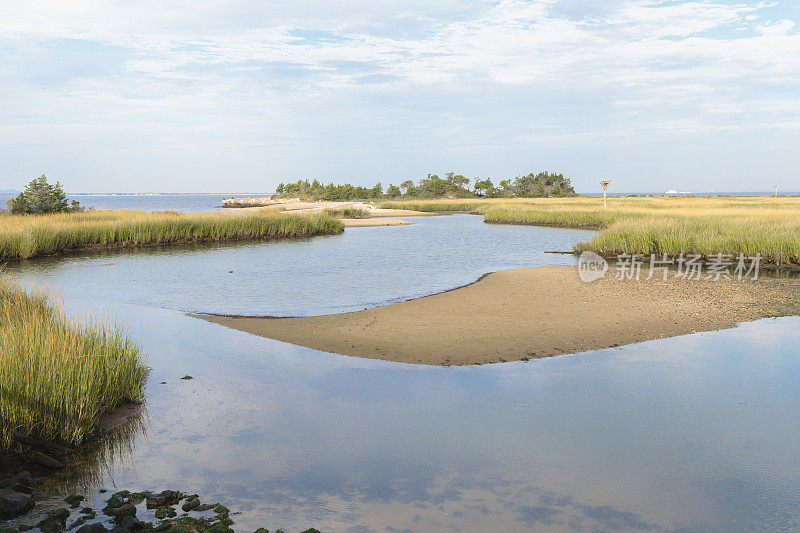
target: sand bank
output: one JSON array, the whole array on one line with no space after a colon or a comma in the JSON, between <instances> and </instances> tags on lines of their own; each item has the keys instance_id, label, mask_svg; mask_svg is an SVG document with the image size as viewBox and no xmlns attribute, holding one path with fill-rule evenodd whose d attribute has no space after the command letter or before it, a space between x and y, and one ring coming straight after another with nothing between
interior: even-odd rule
<instances>
[{"instance_id":1,"label":"sand bank","mask_svg":"<svg viewBox=\"0 0 800 533\"><path fill-rule=\"evenodd\" d=\"M388 226L410 225L414 222L399 219L385 218L375 217L377 218L353 219L341 219L341 220L345 227L365 227Z\"/></svg>"},{"instance_id":2,"label":"sand bank","mask_svg":"<svg viewBox=\"0 0 800 533\"><path fill-rule=\"evenodd\" d=\"M765 278L758 281L688 281L678 280L622 281L607 278L590 284L580 282L575 266L557 266L508 270L487 275L473 284L447 292L358 312L303 318L255 318L194 315L206 320L247 332L327 352L410 363L464 365L529 359L617 346L689 333L734 327L737 323L767 317L797 314L800 307L800 280Z\"/></svg>"},{"instance_id":3,"label":"sand bank","mask_svg":"<svg viewBox=\"0 0 800 533\"><path fill-rule=\"evenodd\" d=\"M297 199L281 199L273 200L269 198L240 198L236 199L223 200L223 207L230 212L245 212L264 209L280 209L284 212L316 212L328 209L342 209L351 208L362 209L369 212L369 218L424 216L435 216L436 213L399 209L380 209L371 204L357 201L346 202L328 201L305 201ZM378 225L399 225L397 224L374 224Z\"/></svg>"}]
</instances>

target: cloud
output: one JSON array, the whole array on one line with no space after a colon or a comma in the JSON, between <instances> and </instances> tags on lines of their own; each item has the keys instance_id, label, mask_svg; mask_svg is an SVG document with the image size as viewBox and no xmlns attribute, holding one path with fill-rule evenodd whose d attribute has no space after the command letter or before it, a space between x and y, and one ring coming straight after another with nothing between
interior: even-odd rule
<instances>
[{"instance_id":1,"label":"cloud","mask_svg":"<svg viewBox=\"0 0 800 533\"><path fill-rule=\"evenodd\" d=\"M558 125L562 147L590 136L624 140L627 131L671 140L690 133L696 138L725 132L743 139L754 134L773 136L777 143L796 133L800 117L796 80L800 74L800 37L796 24L797 10L775 13L776 2L736 4L720 1L617 0L601 4L583 0L427 2L350 1L336 6L310 1L261 3L208 1L154 4L83 1L65 3L41 1L12 4L0 22L0 70L5 96L0 108L0 134L11 140L0 155L9 172L21 171L53 144L70 153L72 142L96 143L115 137L125 150L135 161L137 149L152 155L167 146L183 153L218 145L261 168L289 144L302 161L318 159L319 165L292 163L274 166L304 175L326 167L341 175L345 164L318 150L323 139L344 152L378 140L373 161L352 171L366 182L378 177L367 175L396 146L436 146L442 151L458 152L457 142L489 150L501 143L518 147L528 143L546 151L557 144L551 125ZM370 117L390 130L382 136L358 117ZM83 160L82 171L91 166L80 150L72 156ZM26 158L19 150L42 144ZM420 172L417 167L407 167L396 174ZM481 124L486 130L477 134L469 125ZM76 171L74 160L63 165Z\"/></svg>"}]
</instances>

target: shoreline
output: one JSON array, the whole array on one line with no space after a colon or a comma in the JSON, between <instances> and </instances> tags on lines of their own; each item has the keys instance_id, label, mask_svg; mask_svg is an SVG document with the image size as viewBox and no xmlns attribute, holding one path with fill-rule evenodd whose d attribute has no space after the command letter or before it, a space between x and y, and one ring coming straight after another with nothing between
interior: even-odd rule
<instances>
[{"instance_id":1,"label":"shoreline","mask_svg":"<svg viewBox=\"0 0 800 533\"><path fill-rule=\"evenodd\" d=\"M800 310L800 280L781 278L763 278L757 281L688 281L678 280L622 281L608 278L589 284L579 281L575 266L521 268L490 273L469 284L430 295L361 311L308 317L225 316L206 314L187 315L238 330L330 353L407 363L433 365L471 365L524 360L608 348L702 331L712 331L734 327L739 323L769 317L797 315Z\"/></svg>"},{"instance_id":2,"label":"shoreline","mask_svg":"<svg viewBox=\"0 0 800 533\"><path fill-rule=\"evenodd\" d=\"M370 227L401 226L404 225L410 225L414 224L413 222L400 219L380 217L374 217L372 218L361 218L363 219L346 218L338 219L343 223L345 228Z\"/></svg>"}]
</instances>

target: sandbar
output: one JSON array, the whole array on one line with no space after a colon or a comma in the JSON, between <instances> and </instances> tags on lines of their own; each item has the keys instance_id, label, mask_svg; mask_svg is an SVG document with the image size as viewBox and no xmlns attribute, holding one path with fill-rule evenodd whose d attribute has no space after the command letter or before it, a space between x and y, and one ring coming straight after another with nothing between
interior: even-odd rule
<instances>
[{"instance_id":1,"label":"sandbar","mask_svg":"<svg viewBox=\"0 0 800 533\"><path fill-rule=\"evenodd\" d=\"M532 359L613 347L696 332L735 327L737 323L768 317L796 315L800 309L800 280L764 277L756 281L662 279L657 276L650 280L618 280L611 276L591 283L581 282L575 266L553 266L507 270L485 275L475 283L445 292L361 311L321 316L290 318L191 315L196 317L242 331L318 350L345 355L427 365L470 365Z\"/></svg>"}]
</instances>

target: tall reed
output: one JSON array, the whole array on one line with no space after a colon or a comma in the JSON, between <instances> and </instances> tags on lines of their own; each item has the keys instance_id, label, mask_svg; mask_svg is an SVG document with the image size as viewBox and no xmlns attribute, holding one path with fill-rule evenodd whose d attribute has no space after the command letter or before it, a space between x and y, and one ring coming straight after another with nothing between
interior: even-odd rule
<instances>
[{"instance_id":1,"label":"tall reed","mask_svg":"<svg viewBox=\"0 0 800 533\"><path fill-rule=\"evenodd\" d=\"M354 219L361 219L370 217L370 212L368 209L356 207L342 207L340 208L328 208L324 209L324 213L337 218Z\"/></svg>"},{"instance_id":2,"label":"tall reed","mask_svg":"<svg viewBox=\"0 0 800 533\"><path fill-rule=\"evenodd\" d=\"M0 215L0 260L28 258L90 248L123 247L162 244L244 240L254 240L334 234L343 231L342 222L323 214L283 214L273 211L238 214L218 213L185 214L174 212L149 212L124 210L30 216Z\"/></svg>"},{"instance_id":3,"label":"tall reed","mask_svg":"<svg viewBox=\"0 0 800 533\"><path fill-rule=\"evenodd\" d=\"M140 348L120 328L109 328L93 321L81 322L53 306L44 294L28 292L6 276L0 276L0 451L8 450L12 445L14 436L31 436L70 445L80 444L93 433L101 416L123 403L141 401L143 382L146 370Z\"/></svg>"}]
</instances>

